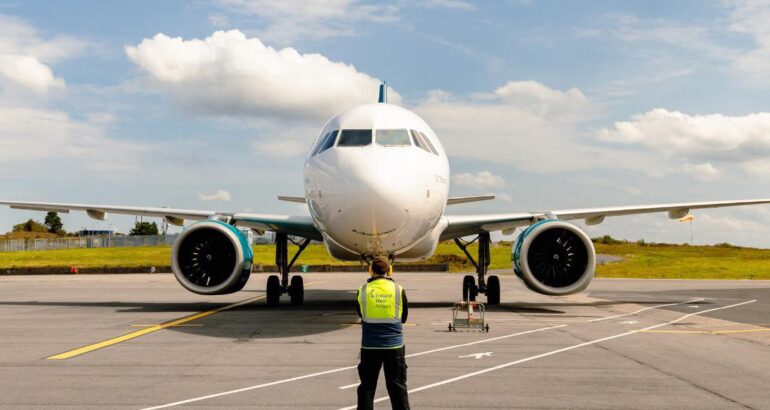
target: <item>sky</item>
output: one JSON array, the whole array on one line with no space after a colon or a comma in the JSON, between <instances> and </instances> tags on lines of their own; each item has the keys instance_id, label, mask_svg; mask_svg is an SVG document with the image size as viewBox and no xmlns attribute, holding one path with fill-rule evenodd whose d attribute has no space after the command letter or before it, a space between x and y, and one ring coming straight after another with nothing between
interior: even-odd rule
<instances>
[{"instance_id":1,"label":"sky","mask_svg":"<svg viewBox=\"0 0 770 410\"><path fill-rule=\"evenodd\" d=\"M91 2L0 1L0 195L1 199L187 208L305 215L304 205L277 201L276 195L301 195L303 160L328 117L357 105L376 101L379 81L391 86L390 101L414 111L431 125L450 155L452 196L495 193L497 200L449 207L452 214L556 210L567 208L770 197L770 15L770 1L491 1L437 0L405 1L321 0L312 2L255 0ZM770 205L694 212L693 237L698 244L728 243L770 248ZM587 229L590 235L680 243L690 241L690 226L659 214L608 219ZM66 229L114 229L127 233L135 218L112 216L102 222L74 213L62 216ZM0 232L30 217L42 220L43 214L0 208Z\"/></svg>"}]
</instances>

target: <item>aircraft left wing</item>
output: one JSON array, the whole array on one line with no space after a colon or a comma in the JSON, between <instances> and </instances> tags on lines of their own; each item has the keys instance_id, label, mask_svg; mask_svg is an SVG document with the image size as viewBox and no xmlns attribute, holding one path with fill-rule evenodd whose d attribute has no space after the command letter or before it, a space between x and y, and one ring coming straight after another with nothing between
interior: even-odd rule
<instances>
[{"instance_id":1,"label":"aircraft left wing","mask_svg":"<svg viewBox=\"0 0 770 410\"><path fill-rule=\"evenodd\" d=\"M127 215L155 217L164 218L168 223L179 226L183 225L186 220L199 221L206 220L215 216L221 216L232 219L236 225L248 227L263 231L281 232L286 234L319 240L323 237L315 227L311 216L301 216L219 212L207 210L193 210L157 207L131 207L125 206L36 202L6 201L0 200L0 205L7 205L14 209L41 211L52 211L60 213L68 213L72 211L84 211L93 219L104 220L109 213Z\"/></svg>"},{"instance_id":2,"label":"aircraft left wing","mask_svg":"<svg viewBox=\"0 0 770 410\"><path fill-rule=\"evenodd\" d=\"M540 219L556 218L566 220L573 220L584 219L587 225L595 225L600 223L607 217L664 212L668 212L669 218L676 219L686 216L692 209L701 209L766 204L770 204L770 199L699 202L663 204L595 208L591 208L500 214L446 216L447 226L439 240L446 240L486 232L503 231L512 232L515 228L529 225Z\"/></svg>"}]
</instances>

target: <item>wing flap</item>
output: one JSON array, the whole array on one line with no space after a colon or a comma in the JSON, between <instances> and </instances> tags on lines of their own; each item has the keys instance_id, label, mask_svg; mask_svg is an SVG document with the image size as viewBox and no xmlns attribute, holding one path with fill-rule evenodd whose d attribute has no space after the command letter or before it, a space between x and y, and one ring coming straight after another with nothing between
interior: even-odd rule
<instances>
[{"instance_id":1,"label":"wing flap","mask_svg":"<svg viewBox=\"0 0 770 410\"><path fill-rule=\"evenodd\" d=\"M566 220L573 220L584 219L587 225L596 225L604 221L608 217L667 212L670 219L678 219L688 214L691 210L766 204L770 204L770 199L752 199L746 200L694 202L612 207L559 210L548 212L530 212L506 214L469 215L461 216L446 216L447 227L441 236L441 240L446 240L464 236L475 235L483 232L504 231L510 232L517 227L526 226L540 219L553 217Z\"/></svg>"},{"instance_id":2,"label":"wing flap","mask_svg":"<svg viewBox=\"0 0 770 410\"><path fill-rule=\"evenodd\" d=\"M311 216L271 215L240 213L224 213L206 210L196 210L150 207L137 207L106 205L73 204L38 202L0 201L0 205L7 205L15 209L42 211L52 211L62 213L68 213L72 211L81 211L85 212L94 219L104 219L109 214L131 215L163 218L170 223L176 225L182 225L186 220L197 221L206 220L216 215L231 216L237 225L248 227L263 231L283 232L292 235L321 240L322 236L315 226Z\"/></svg>"}]
</instances>

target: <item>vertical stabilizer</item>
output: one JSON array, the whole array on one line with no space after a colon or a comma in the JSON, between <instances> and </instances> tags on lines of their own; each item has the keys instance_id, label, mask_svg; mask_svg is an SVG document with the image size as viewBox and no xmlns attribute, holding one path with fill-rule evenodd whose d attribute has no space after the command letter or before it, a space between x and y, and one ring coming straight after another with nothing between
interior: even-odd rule
<instances>
[{"instance_id":1,"label":"vertical stabilizer","mask_svg":"<svg viewBox=\"0 0 770 410\"><path fill-rule=\"evenodd\" d=\"M380 84L379 91L378 103L387 103L387 84L384 82Z\"/></svg>"}]
</instances>

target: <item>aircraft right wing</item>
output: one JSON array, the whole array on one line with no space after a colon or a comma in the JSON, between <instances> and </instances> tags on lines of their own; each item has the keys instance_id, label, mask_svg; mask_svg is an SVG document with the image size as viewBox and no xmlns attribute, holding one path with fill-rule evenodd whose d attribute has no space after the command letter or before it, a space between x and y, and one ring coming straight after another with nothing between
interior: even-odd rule
<instances>
[{"instance_id":1,"label":"aircraft right wing","mask_svg":"<svg viewBox=\"0 0 770 410\"><path fill-rule=\"evenodd\" d=\"M232 219L236 225L248 227L263 231L271 231L318 240L322 239L321 233L317 230L311 217L303 215L279 215L240 213L219 212L208 210L192 210L157 207L134 207L109 205L75 204L43 202L0 201L0 205L7 205L14 209L41 211L52 211L62 213L68 213L72 211L85 211L92 219L104 220L108 213L165 218L168 223L179 226L183 225L185 220L200 221L219 216Z\"/></svg>"},{"instance_id":2,"label":"aircraft right wing","mask_svg":"<svg viewBox=\"0 0 770 410\"><path fill-rule=\"evenodd\" d=\"M677 219L683 217L694 209L701 209L740 206L764 204L770 204L770 199L700 202L661 204L577 209L501 214L446 216L447 226L439 240L447 240L486 232L501 231L511 231L518 227L528 226L538 220L551 218L567 220L584 219L587 225L593 225L601 223L607 217L664 212L668 212L669 219Z\"/></svg>"}]
</instances>

